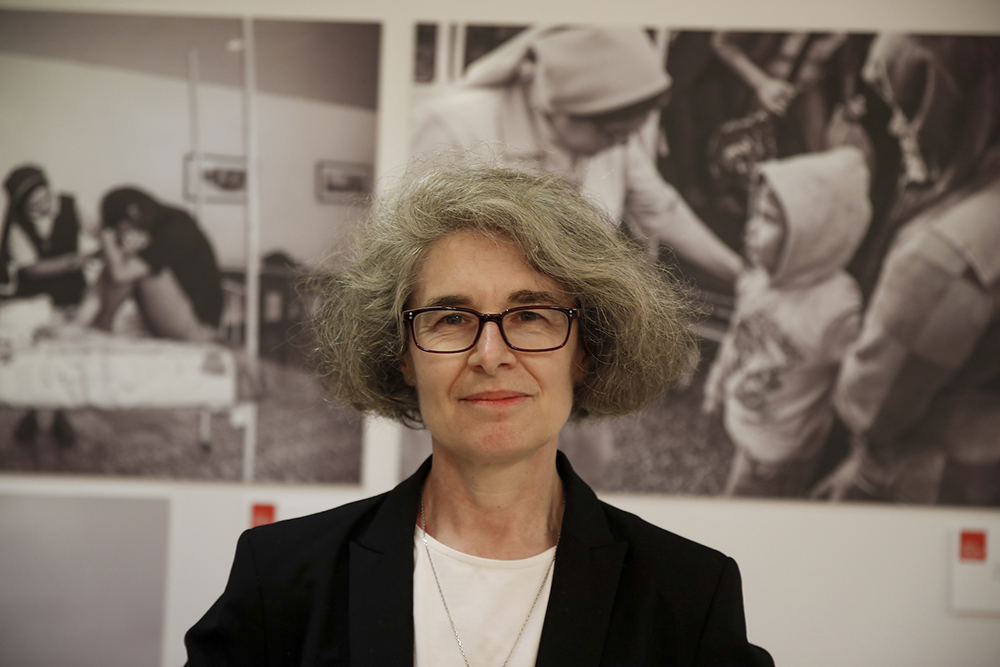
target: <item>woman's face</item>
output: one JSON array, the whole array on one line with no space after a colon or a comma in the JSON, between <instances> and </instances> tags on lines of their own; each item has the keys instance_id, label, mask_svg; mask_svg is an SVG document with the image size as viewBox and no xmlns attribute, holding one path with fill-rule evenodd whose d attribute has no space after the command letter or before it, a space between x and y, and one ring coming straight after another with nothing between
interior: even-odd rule
<instances>
[{"instance_id":1,"label":"woman's face","mask_svg":"<svg viewBox=\"0 0 1000 667\"><path fill-rule=\"evenodd\" d=\"M574 383L584 378L584 353L574 324L567 345L554 351L530 353L513 351L505 343L496 324L487 323L474 347L466 352L446 354L427 353L415 347L411 341L400 365L408 384L416 388L423 421L430 432L435 449L442 448L451 456L482 463L498 463L524 459L545 448L556 448L558 435L572 408ZM498 313L514 306L533 305L574 306L573 301L558 282L527 267L515 245L471 233L457 233L431 244L419 272L416 290L407 305L412 308L440 305L463 306L485 313Z\"/></svg>"},{"instance_id":2,"label":"woman's face","mask_svg":"<svg viewBox=\"0 0 1000 667\"><path fill-rule=\"evenodd\" d=\"M50 188L44 185L39 185L31 190L26 197L24 205L24 209L25 215L30 222L36 222L44 218L51 217L54 215L54 201Z\"/></svg>"}]
</instances>

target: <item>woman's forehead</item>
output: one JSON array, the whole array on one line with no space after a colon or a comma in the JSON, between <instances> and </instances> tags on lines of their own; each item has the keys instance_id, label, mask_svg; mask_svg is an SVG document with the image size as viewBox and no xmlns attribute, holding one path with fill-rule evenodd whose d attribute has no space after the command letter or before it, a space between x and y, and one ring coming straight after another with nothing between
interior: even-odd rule
<instances>
[{"instance_id":1,"label":"woman's forehead","mask_svg":"<svg viewBox=\"0 0 1000 667\"><path fill-rule=\"evenodd\" d=\"M428 247L417 273L416 289L411 300L413 306L425 305L428 300L440 305L470 305L474 302L485 298L514 303L522 301L525 294L548 295L561 301L565 299L566 290L558 281L530 266L518 246L508 239L469 232L458 232L437 240Z\"/></svg>"}]
</instances>

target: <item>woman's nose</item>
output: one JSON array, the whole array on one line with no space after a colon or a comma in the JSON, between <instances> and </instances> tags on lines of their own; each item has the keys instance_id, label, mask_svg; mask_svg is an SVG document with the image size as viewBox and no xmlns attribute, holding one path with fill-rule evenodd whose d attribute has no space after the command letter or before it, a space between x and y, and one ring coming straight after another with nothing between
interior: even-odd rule
<instances>
[{"instance_id":1,"label":"woman's nose","mask_svg":"<svg viewBox=\"0 0 1000 667\"><path fill-rule=\"evenodd\" d=\"M484 326L479 338L469 358L470 365L478 366L488 373L492 374L501 366L513 363L517 359L512 351L507 345L496 322L487 322Z\"/></svg>"}]
</instances>

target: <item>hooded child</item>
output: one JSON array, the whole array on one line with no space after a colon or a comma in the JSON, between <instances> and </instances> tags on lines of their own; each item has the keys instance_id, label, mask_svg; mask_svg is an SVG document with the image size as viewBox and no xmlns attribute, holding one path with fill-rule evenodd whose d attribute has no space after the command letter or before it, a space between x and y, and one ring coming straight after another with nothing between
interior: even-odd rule
<instances>
[{"instance_id":1,"label":"hooded child","mask_svg":"<svg viewBox=\"0 0 1000 667\"><path fill-rule=\"evenodd\" d=\"M862 299L857 282L844 270L866 233L870 219L869 174L863 153L854 147L841 148L761 164L751 197L752 213L746 227L745 246L749 268L738 282L736 307L728 331L706 383L704 409L710 413L722 408L724 428L737 449L725 491L726 495L801 496L808 490L834 419L832 395L841 361L860 330Z\"/></svg>"}]
</instances>

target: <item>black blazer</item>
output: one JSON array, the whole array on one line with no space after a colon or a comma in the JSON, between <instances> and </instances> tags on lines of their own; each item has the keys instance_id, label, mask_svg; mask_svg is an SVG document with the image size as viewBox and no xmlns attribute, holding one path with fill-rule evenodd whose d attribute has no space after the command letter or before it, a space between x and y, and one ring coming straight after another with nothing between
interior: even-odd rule
<instances>
[{"instance_id":1,"label":"black blazer","mask_svg":"<svg viewBox=\"0 0 1000 667\"><path fill-rule=\"evenodd\" d=\"M421 487L431 467L430 459L411 477L387 493L318 514L251 529L241 536L228 583L222 596L185 636L189 666L230 665L235 667L348 665L380 667L413 665L413 600L414 534ZM560 452L557 463L566 496L563 526L536 664L540 666L655 665L742 666L774 665L767 653L747 642L739 572L735 562L721 553L672 534L598 500Z\"/></svg>"}]
</instances>

